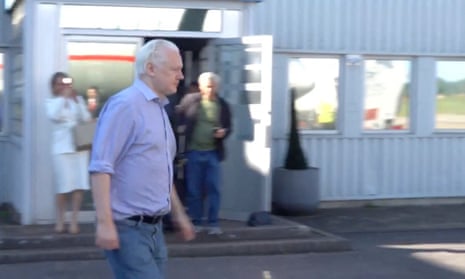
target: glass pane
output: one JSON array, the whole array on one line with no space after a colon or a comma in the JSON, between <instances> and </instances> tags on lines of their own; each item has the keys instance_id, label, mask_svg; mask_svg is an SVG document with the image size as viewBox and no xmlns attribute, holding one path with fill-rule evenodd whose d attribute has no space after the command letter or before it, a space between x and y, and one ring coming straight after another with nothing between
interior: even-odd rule
<instances>
[{"instance_id":1,"label":"glass pane","mask_svg":"<svg viewBox=\"0 0 465 279\"><path fill-rule=\"evenodd\" d=\"M339 58L292 58L289 62L289 89L294 89L296 93L295 105L296 109L299 129L324 130L331 130L336 129L338 101L338 96L339 62Z\"/></svg>"},{"instance_id":2,"label":"glass pane","mask_svg":"<svg viewBox=\"0 0 465 279\"><path fill-rule=\"evenodd\" d=\"M465 129L465 61L438 61L436 69L437 69L437 84L436 107L436 129Z\"/></svg>"},{"instance_id":3,"label":"glass pane","mask_svg":"<svg viewBox=\"0 0 465 279\"><path fill-rule=\"evenodd\" d=\"M4 3L4 9L8 11L12 9L14 4L15 4L16 0L5 0Z\"/></svg>"},{"instance_id":4,"label":"glass pane","mask_svg":"<svg viewBox=\"0 0 465 279\"><path fill-rule=\"evenodd\" d=\"M0 132L4 131L3 130L5 118L5 106L4 87L4 54L2 53L0 53Z\"/></svg>"},{"instance_id":5,"label":"glass pane","mask_svg":"<svg viewBox=\"0 0 465 279\"><path fill-rule=\"evenodd\" d=\"M389 130L387 129L402 130L409 129L409 117L410 105L409 90L411 62L406 60L369 59L365 61L365 89L364 112L364 120L363 127L367 130Z\"/></svg>"},{"instance_id":6,"label":"glass pane","mask_svg":"<svg viewBox=\"0 0 465 279\"><path fill-rule=\"evenodd\" d=\"M96 42L68 42L67 48L68 52L69 73L73 78L73 88L77 90L78 94L82 95L87 102L88 108L94 118L98 117L98 115L105 102L109 97L132 84L134 77L134 66L135 54L137 47L137 43L118 43ZM90 191L86 191L84 197L82 210L93 210L92 196Z\"/></svg>"},{"instance_id":7,"label":"glass pane","mask_svg":"<svg viewBox=\"0 0 465 279\"><path fill-rule=\"evenodd\" d=\"M129 7L101 6L67 5L63 5L60 16L60 27L65 28L89 28L93 29L98 28L104 29L127 30L143 30L178 31L209 32L222 32L223 14L221 10L199 9L165 8Z\"/></svg>"},{"instance_id":8,"label":"glass pane","mask_svg":"<svg viewBox=\"0 0 465 279\"><path fill-rule=\"evenodd\" d=\"M68 42L69 73L74 79L73 86L81 96L82 95L87 102L94 117L97 117L99 110L110 96L131 84L134 77L134 57L137 46L135 43L114 43L80 42Z\"/></svg>"}]
</instances>

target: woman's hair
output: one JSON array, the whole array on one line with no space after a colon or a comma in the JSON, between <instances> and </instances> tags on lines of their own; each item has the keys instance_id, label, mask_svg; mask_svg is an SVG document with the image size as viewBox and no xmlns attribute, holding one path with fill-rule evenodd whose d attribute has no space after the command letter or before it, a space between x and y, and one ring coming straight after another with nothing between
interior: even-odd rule
<instances>
[{"instance_id":1,"label":"woman's hair","mask_svg":"<svg viewBox=\"0 0 465 279\"><path fill-rule=\"evenodd\" d=\"M172 49L178 51L179 51L178 47L172 42L167 40L161 39L155 39L150 41L143 45L136 55L135 67L137 76L144 74L147 63L151 62L159 67L166 59L164 50L168 49Z\"/></svg>"},{"instance_id":2,"label":"woman's hair","mask_svg":"<svg viewBox=\"0 0 465 279\"><path fill-rule=\"evenodd\" d=\"M55 72L52 76L50 80L50 84L52 91L53 95L55 95L58 93L54 91L54 86L58 79L60 79L64 78L69 77L69 75L63 72Z\"/></svg>"}]
</instances>

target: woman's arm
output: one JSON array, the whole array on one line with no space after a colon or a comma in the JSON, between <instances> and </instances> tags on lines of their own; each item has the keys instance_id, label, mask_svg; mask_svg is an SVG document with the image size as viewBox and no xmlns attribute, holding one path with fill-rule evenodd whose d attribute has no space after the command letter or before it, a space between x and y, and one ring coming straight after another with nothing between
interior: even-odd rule
<instances>
[{"instance_id":1,"label":"woman's arm","mask_svg":"<svg viewBox=\"0 0 465 279\"><path fill-rule=\"evenodd\" d=\"M66 107L66 102L68 101L64 98L60 97L55 97L57 98L52 98L46 101L46 107L47 117L50 119L55 122L64 122L67 120L65 116L64 111Z\"/></svg>"}]
</instances>

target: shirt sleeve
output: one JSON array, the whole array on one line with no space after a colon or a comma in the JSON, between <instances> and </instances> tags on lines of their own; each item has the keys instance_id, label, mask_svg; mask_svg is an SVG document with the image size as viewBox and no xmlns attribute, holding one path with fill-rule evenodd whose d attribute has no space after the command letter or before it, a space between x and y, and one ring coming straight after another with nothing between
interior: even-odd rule
<instances>
[{"instance_id":1,"label":"shirt sleeve","mask_svg":"<svg viewBox=\"0 0 465 279\"><path fill-rule=\"evenodd\" d=\"M113 174L115 166L119 158L123 157L135 139L135 111L128 103L120 99L110 99L104 107L98 120L94 138L93 138L91 161L89 167L89 172L94 173L104 173Z\"/></svg>"}]
</instances>

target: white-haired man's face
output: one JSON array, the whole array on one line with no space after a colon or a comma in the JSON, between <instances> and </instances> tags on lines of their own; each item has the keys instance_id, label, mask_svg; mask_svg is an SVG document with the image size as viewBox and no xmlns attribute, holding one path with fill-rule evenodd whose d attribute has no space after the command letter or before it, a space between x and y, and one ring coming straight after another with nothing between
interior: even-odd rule
<instances>
[{"instance_id":1,"label":"white-haired man's face","mask_svg":"<svg viewBox=\"0 0 465 279\"><path fill-rule=\"evenodd\" d=\"M204 80L200 81L199 86L200 91L202 94L202 95L210 97L211 96L215 96L217 92L218 86L218 84L212 79L206 79L208 80Z\"/></svg>"},{"instance_id":2,"label":"white-haired man's face","mask_svg":"<svg viewBox=\"0 0 465 279\"><path fill-rule=\"evenodd\" d=\"M178 51L170 48L165 48L163 51L166 58L163 62L156 64L152 63L148 63L147 68L147 75L151 77L151 86L157 94L166 95L172 94L176 92L180 80L184 78L182 71L183 66L182 59Z\"/></svg>"}]
</instances>

